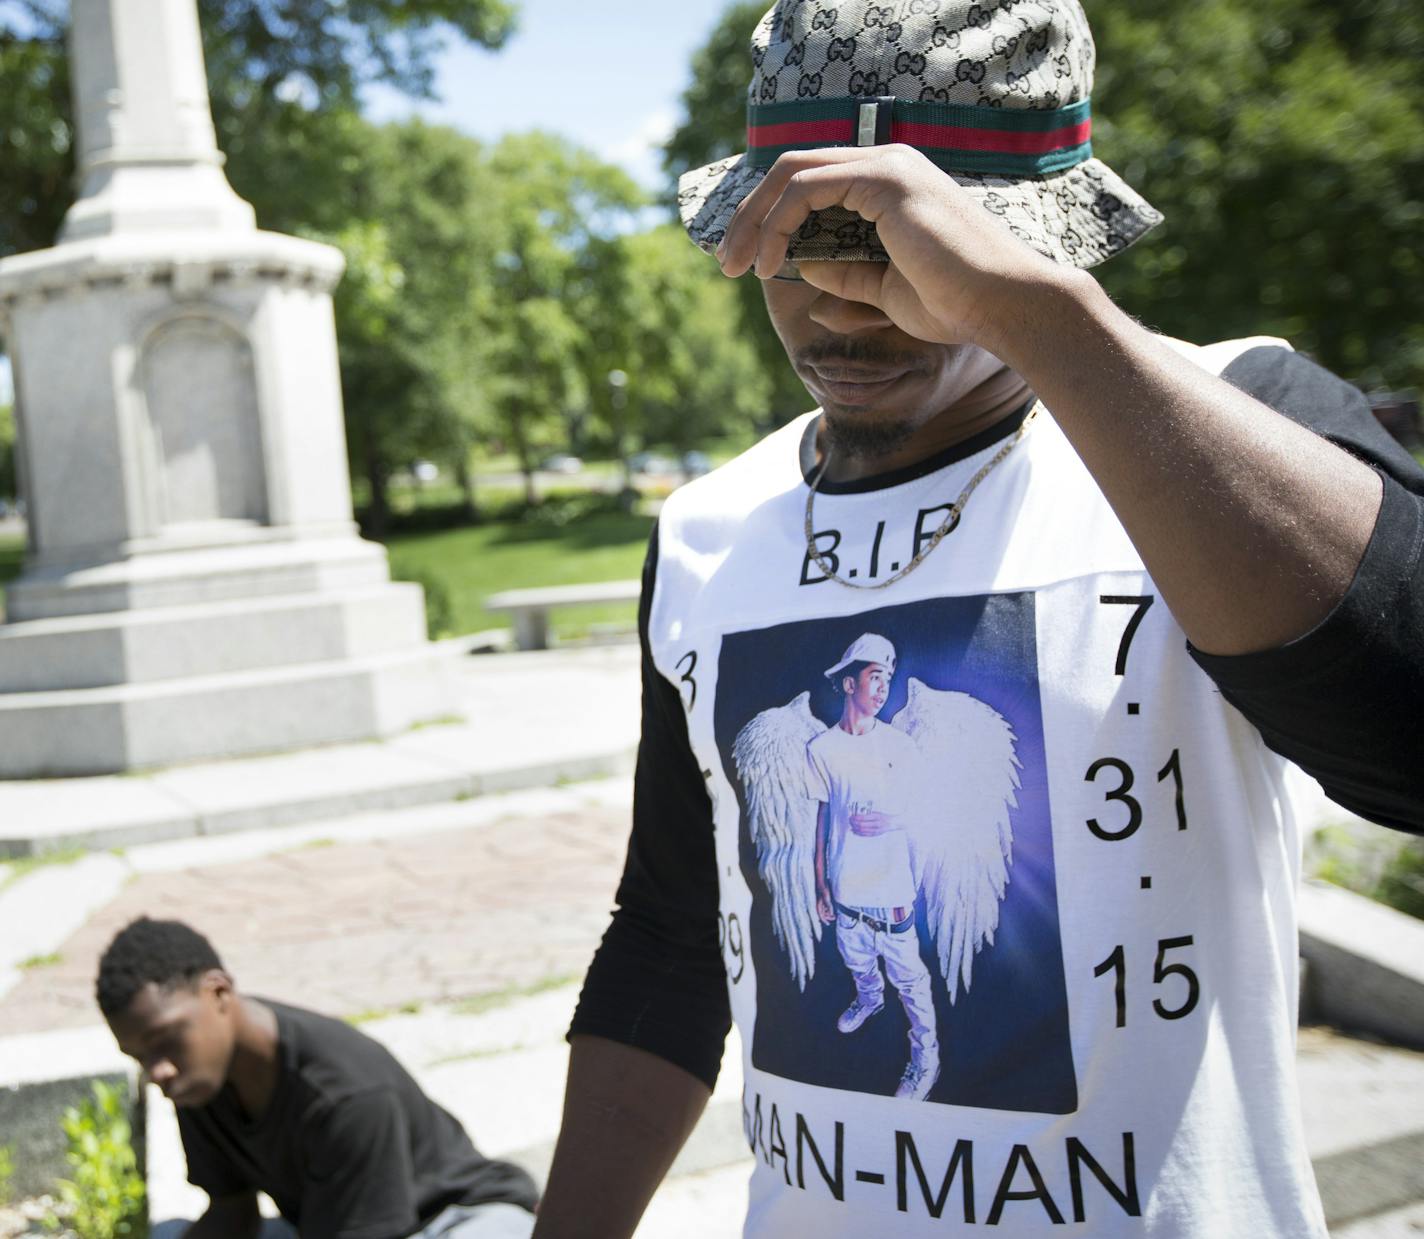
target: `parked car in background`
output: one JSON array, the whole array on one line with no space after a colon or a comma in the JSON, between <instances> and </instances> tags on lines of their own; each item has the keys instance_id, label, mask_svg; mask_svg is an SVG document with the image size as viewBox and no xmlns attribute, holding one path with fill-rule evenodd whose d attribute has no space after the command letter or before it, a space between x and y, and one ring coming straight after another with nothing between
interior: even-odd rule
<instances>
[{"instance_id":1,"label":"parked car in background","mask_svg":"<svg viewBox=\"0 0 1424 1239\"><path fill-rule=\"evenodd\" d=\"M576 474L582 471L584 466L582 460L577 456L566 453L557 453L546 458L539 466L540 470L545 472L568 475Z\"/></svg>"},{"instance_id":2,"label":"parked car in background","mask_svg":"<svg viewBox=\"0 0 1424 1239\"><path fill-rule=\"evenodd\" d=\"M701 451L694 450L684 453L681 459L681 470L686 477L693 478L701 476L711 471L712 463L708 455Z\"/></svg>"},{"instance_id":3,"label":"parked car in background","mask_svg":"<svg viewBox=\"0 0 1424 1239\"><path fill-rule=\"evenodd\" d=\"M680 471L678 462L670 457L649 451L641 451L628 458L628 464L630 471L636 474L655 475L672 475Z\"/></svg>"}]
</instances>

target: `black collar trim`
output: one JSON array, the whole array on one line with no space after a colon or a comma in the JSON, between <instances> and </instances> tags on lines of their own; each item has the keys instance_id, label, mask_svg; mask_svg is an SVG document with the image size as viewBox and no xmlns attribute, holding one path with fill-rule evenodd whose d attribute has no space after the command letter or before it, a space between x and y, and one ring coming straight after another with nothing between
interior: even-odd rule
<instances>
[{"instance_id":1,"label":"black collar trim","mask_svg":"<svg viewBox=\"0 0 1424 1239\"><path fill-rule=\"evenodd\" d=\"M1034 405L1036 398L1030 398L1023 406L988 428L923 460L886 473L848 481L836 482L826 478L817 488L820 494L855 494L887 489L913 481L973 455L1003 440L1018 430ZM817 469L815 443L819 416L810 420L801 438L799 452L801 473L808 486L813 480Z\"/></svg>"}]
</instances>

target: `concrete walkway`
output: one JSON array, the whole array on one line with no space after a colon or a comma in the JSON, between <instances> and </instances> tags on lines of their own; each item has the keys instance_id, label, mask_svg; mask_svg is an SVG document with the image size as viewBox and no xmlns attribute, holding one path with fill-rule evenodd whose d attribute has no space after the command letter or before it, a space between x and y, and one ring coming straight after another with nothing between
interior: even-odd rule
<instances>
[{"instance_id":1,"label":"concrete walkway","mask_svg":"<svg viewBox=\"0 0 1424 1239\"><path fill-rule=\"evenodd\" d=\"M629 770L638 728L638 646L626 644L497 656L464 656L450 649L451 674L459 677L461 717L421 727L382 742L338 745L267 757L195 764L133 775L0 782L0 859L112 848L351 816L357 813L435 803Z\"/></svg>"},{"instance_id":2,"label":"concrete walkway","mask_svg":"<svg viewBox=\"0 0 1424 1239\"><path fill-rule=\"evenodd\" d=\"M11 919L15 899L31 882L62 877L69 897L96 906L61 943L20 971L21 979L0 1001L0 1084L11 1085L127 1069L91 1002L96 957L116 929L141 912L190 920L209 933L246 990L353 1018L406 1061L427 1089L461 1118L484 1151L517 1159L542 1176L556 1135L567 1052L563 1040L580 976L604 927L626 842L630 787L624 778L216 838L157 843L33 873L0 895L0 930L6 937L26 929ZM1424 1164L1424 1056L1306 1029L1301 1038L1300 1070L1310 1144L1339 1235L1363 1239L1415 1234L1418 1167ZM741 1136L739 1049L733 1039L712 1107L639 1234L715 1239L737 1234L751 1163ZM191 1216L203 1198L186 1185L171 1107L154 1092L150 1097L149 1165L156 1217Z\"/></svg>"}]
</instances>

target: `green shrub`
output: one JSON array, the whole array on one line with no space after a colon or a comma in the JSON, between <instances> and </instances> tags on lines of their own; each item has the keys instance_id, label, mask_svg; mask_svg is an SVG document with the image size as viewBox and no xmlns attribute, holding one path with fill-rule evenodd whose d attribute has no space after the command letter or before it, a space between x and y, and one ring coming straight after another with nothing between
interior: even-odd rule
<instances>
[{"instance_id":1,"label":"green shrub","mask_svg":"<svg viewBox=\"0 0 1424 1239\"><path fill-rule=\"evenodd\" d=\"M420 584L424 592L424 604L428 639L433 641L452 636L456 633L453 605L449 589L444 579L435 573L422 567L404 564L393 564L393 574L396 579Z\"/></svg>"},{"instance_id":2,"label":"green shrub","mask_svg":"<svg viewBox=\"0 0 1424 1239\"><path fill-rule=\"evenodd\" d=\"M146 1191L134 1151L124 1089L96 1081L91 1099L67 1110L60 1121L69 1146L65 1156L74 1177L58 1182L60 1209L48 1219L51 1229L69 1228L81 1239L144 1239L148 1229Z\"/></svg>"},{"instance_id":3,"label":"green shrub","mask_svg":"<svg viewBox=\"0 0 1424 1239\"><path fill-rule=\"evenodd\" d=\"M12 1200L12 1184L14 1173L14 1151L11 1145L0 1145L0 1207L7 1205Z\"/></svg>"},{"instance_id":4,"label":"green shrub","mask_svg":"<svg viewBox=\"0 0 1424 1239\"><path fill-rule=\"evenodd\" d=\"M1388 862L1375 889L1374 898L1416 918L1424 919L1424 839L1410 838L1402 841L1398 849Z\"/></svg>"},{"instance_id":5,"label":"green shrub","mask_svg":"<svg viewBox=\"0 0 1424 1239\"><path fill-rule=\"evenodd\" d=\"M1360 823L1333 825L1319 831L1307 842L1305 860L1307 873L1424 920L1424 841Z\"/></svg>"}]
</instances>

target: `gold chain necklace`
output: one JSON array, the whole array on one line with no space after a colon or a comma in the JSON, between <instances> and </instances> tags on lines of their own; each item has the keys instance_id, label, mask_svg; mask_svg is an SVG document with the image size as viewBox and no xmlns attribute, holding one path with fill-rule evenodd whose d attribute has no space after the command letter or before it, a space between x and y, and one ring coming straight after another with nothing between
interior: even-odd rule
<instances>
[{"instance_id":1,"label":"gold chain necklace","mask_svg":"<svg viewBox=\"0 0 1424 1239\"><path fill-rule=\"evenodd\" d=\"M989 473L1004 460L1025 436L1031 424L1043 406L1037 400L1014 435L972 476L950 508L947 514L930 538L904 567L885 580L871 584L863 584L840 577L819 550L814 537L813 512L814 498L830 463L831 455L829 446L821 466L808 490L804 518L804 530L807 554L818 566L828 579L848 588L860 590L877 590L886 588L908 575L931 554L943 539L957 527L963 510L973 492Z\"/></svg>"}]
</instances>

